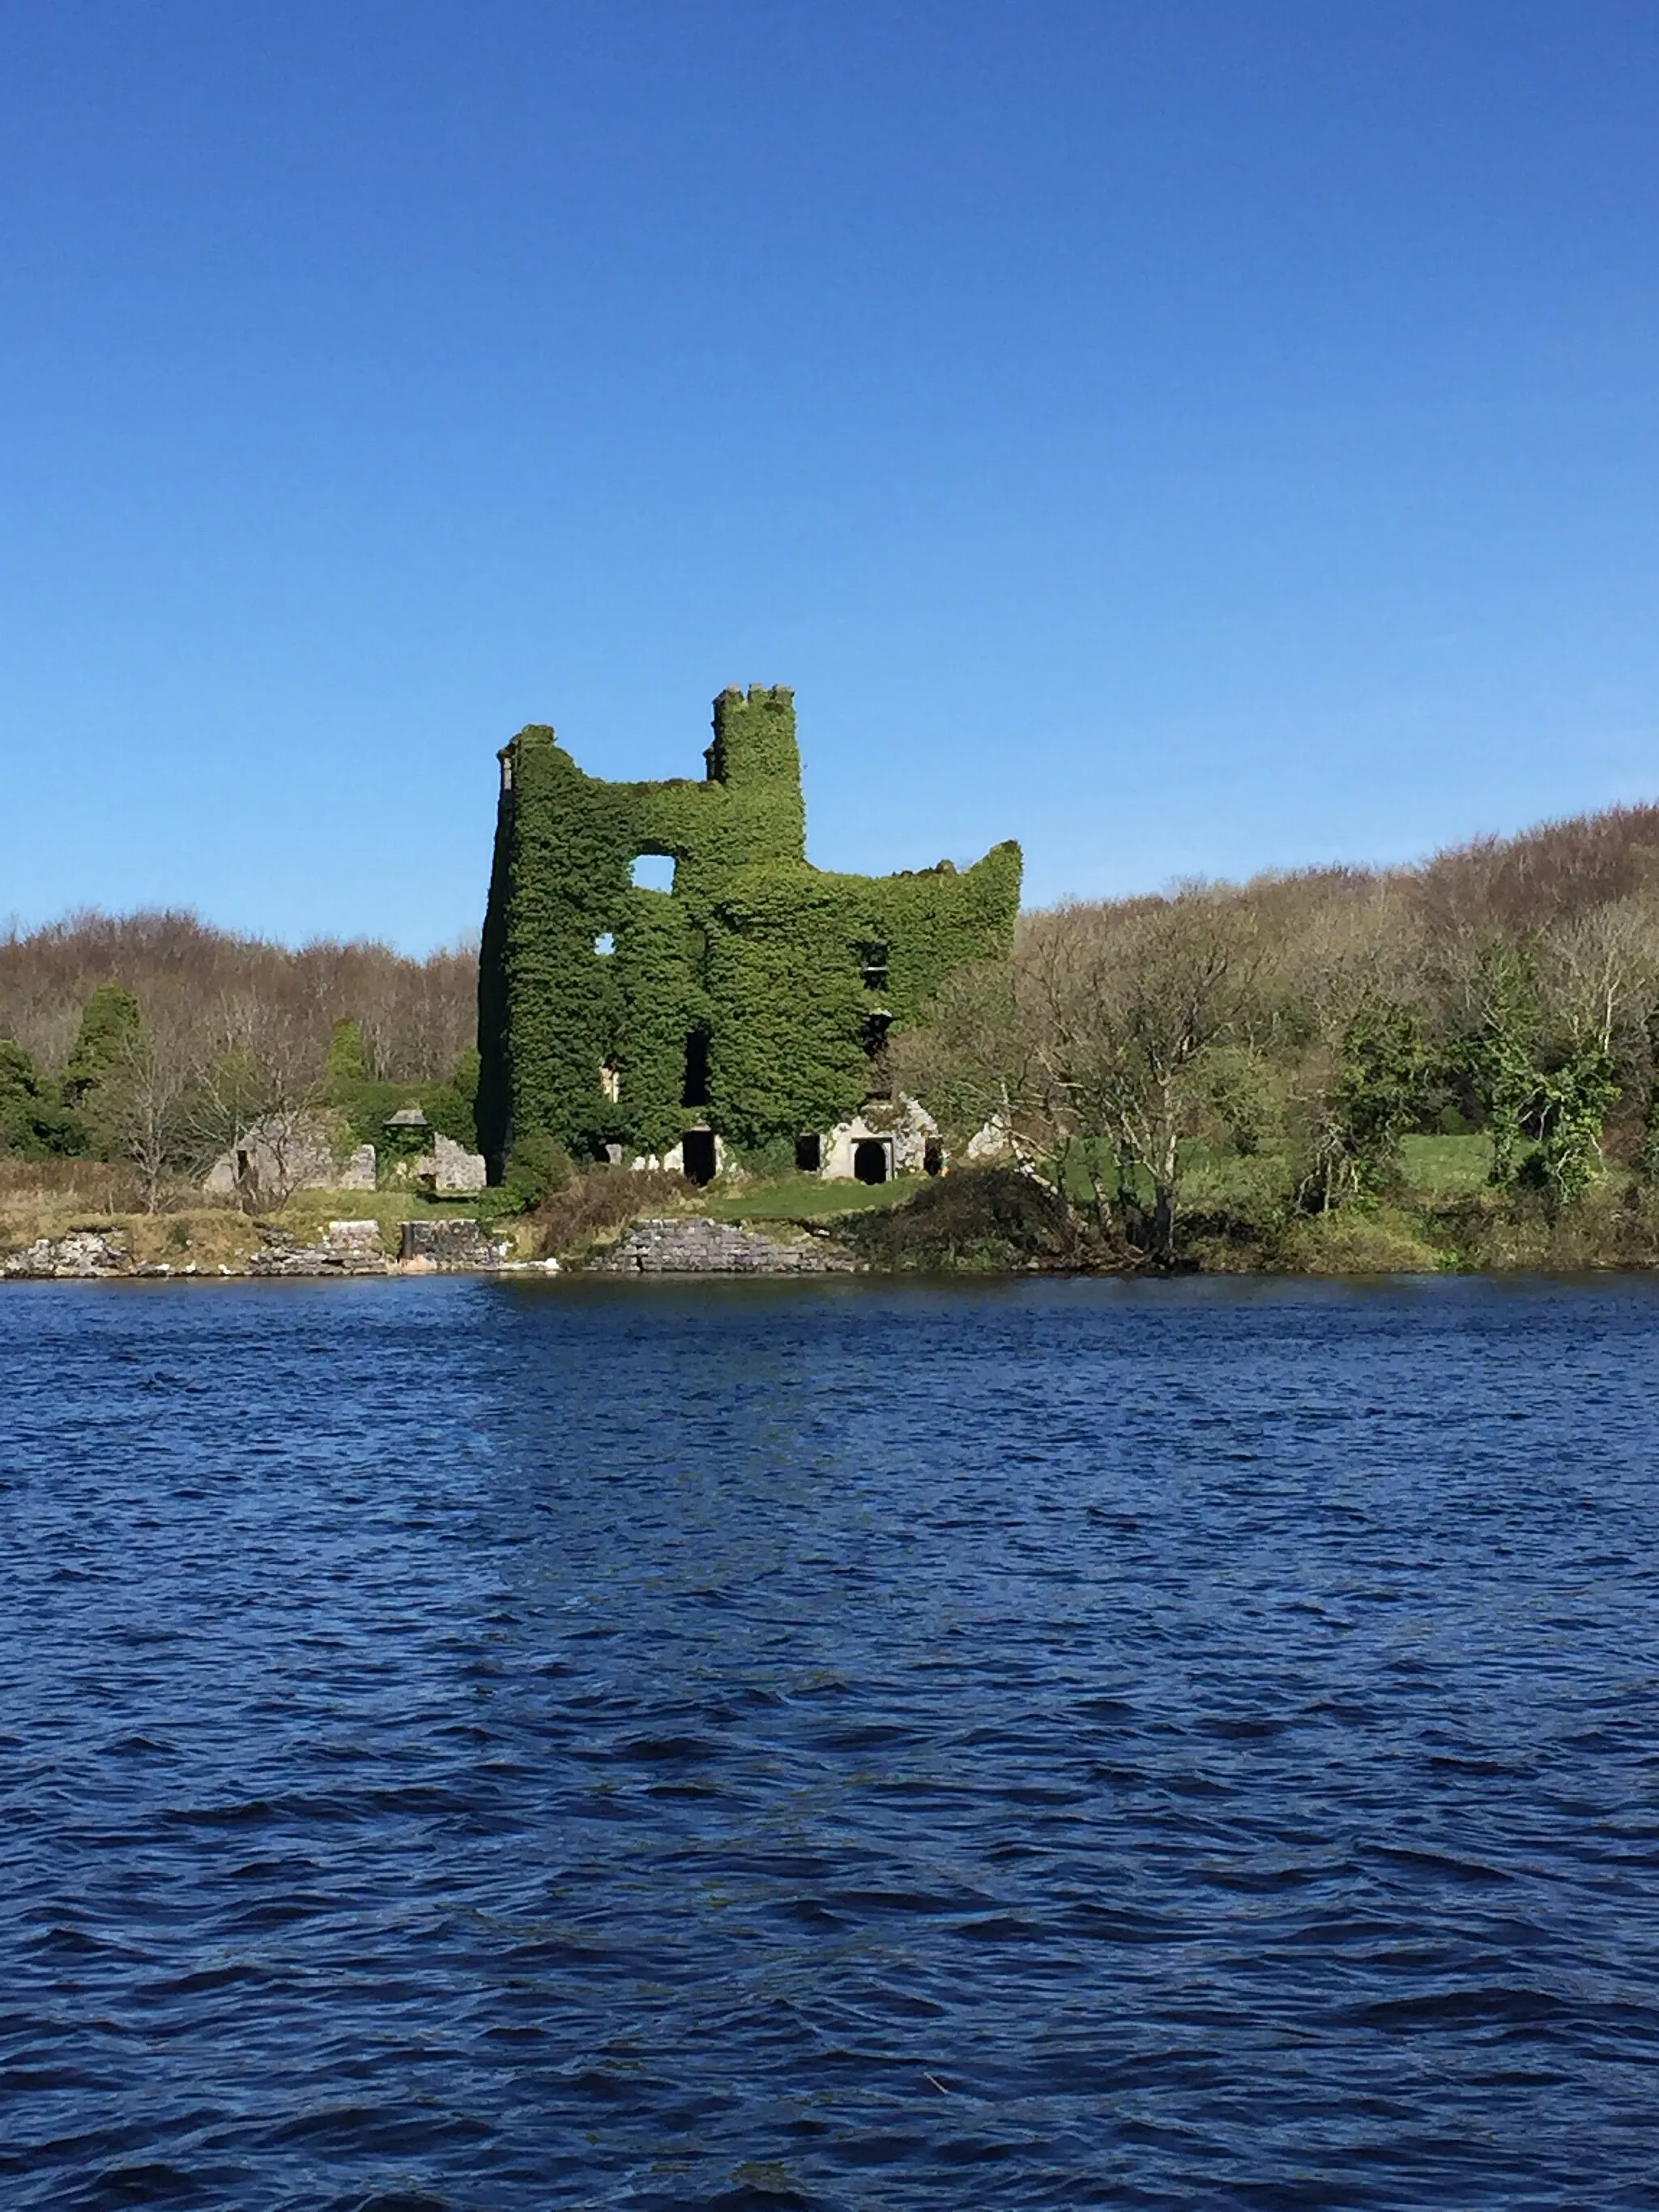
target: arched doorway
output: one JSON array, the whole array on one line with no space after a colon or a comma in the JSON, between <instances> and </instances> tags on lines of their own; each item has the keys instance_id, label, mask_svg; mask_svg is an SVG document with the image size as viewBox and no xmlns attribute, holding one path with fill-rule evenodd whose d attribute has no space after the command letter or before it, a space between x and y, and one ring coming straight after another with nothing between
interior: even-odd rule
<instances>
[{"instance_id":1,"label":"arched doorway","mask_svg":"<svg viewBox=\"0 0 1659 2212\"><path fill-rule=\"evenodd\" d=\"M879 1185L890 1179L891 1170L891 1146L890 1139L867 1139L857 1142L854 1152L853 1168L855 1179L868 1185Z\"/></svg>"},{"instance_id":2,"label":"arched doorway","mask_svg":"<svg viewBox=\"0 0 1659 2212\"><path fill-rule=\"evenodd\" d=\"M700 1185L711 1182L716 1174L718 1163L714 1132L707 1128L694 1128L685 1132L682 1140L683 1170L687 1178Z\"/></svg>"}]
</instances>

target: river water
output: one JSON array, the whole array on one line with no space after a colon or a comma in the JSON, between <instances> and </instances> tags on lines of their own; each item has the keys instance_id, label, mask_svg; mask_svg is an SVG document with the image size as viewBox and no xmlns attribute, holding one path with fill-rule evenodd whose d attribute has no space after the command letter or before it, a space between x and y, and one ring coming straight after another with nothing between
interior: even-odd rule
<instances>
[{"instance_id":1,"label":"river water","mask_svg":"<svg viewBox=\"0 0 1659 2212\"><path fill-rule=\"evenodd\" d=\"M0 1294L0 2204L22 2208L721 2208L1659 2206L1659 1285L1600 1284L540 1284L438 1281L8 1286Z\"/></svg>"}]
</instances>

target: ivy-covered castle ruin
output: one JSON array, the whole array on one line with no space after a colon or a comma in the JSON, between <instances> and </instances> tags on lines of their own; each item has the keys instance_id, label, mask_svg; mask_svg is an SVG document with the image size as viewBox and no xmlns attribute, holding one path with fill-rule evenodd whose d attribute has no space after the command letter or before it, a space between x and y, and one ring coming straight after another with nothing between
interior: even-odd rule
<instances>
[{"instance_id":1,"label":"ivy-covered castle ruin","mask_svg":"<svg viewBox=\"0 0 1659 2212\"><path fill-rule=\"evenodd\" d=\"M793 1141L802 1165L817 1165L818 1139L886 1095L883 1055L888 1028L916 1016L953 967L1009 950L1018 900L1022 855L1011 841L960 873L950 865L879 878L820 872L805 860L804 805L792 691L757 687L720 696L702 781L611 782L586 775L545 726L527 726L504 748L494 866L481 954L479 1136L495 1179L526 1134L545 1132L580 1157L680 1158L699 1180L714 1172L717 1137L744 1149ZM634 877L644 855L672 857L672 890L643 888Z\"/></svg>"}]
</instances>

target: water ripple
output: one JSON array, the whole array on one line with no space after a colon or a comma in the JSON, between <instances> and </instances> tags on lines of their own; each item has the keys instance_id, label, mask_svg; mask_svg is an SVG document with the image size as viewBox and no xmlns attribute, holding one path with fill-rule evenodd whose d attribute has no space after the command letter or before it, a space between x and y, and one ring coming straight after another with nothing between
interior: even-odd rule
<instances>
[{"instance_id":1,"label":"water ripple","mask_svg":"<svg viewBox=\"0 0 1659 2212\"><path fill-rule=\"evenodd\" d=\"M1273 1285L499 1285L444 1282L9 1286L0 1299L0 2202L21 2212L173 2204L261 2212L750 2208L1659 2206L1659 1730L1656 1289L1644 1283Z\"/></svg>"}]
</instances>

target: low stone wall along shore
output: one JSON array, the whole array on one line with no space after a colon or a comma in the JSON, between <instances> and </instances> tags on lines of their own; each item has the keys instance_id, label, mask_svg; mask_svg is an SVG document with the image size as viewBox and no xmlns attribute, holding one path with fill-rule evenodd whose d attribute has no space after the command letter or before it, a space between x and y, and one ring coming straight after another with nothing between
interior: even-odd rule
<instances>
[{"instance_id":1,"label":"low stone wall along shore","mask_svg":"<svg viewBox=\"0 0 1659 2212\"><path fill-rule=\"evenodd\" d=\"M611 1273L758 1275L789 1275L851 1272L856 1264L852 1255L833 1244L813 1237L783 1243L734 1224L698 1217L647 1219L636 1223L611 1250L592 1263L593 1271Z\"/></svg>"},{"instance_id":2,"label":"low stone wall along shore","mask_svg":"<svg viewBox=\"0 0 1659 2212\"><path fill-rule=\"evenodd\" d=\"M204 1264L196 1260L137 1260L129 1234L121 1228L71 1230L55 1237L40 1237L0 1261L0 1276L11 1279L234 1277L308 1278L511 1271L556 1272L556 1262L512 1263L508 1242L495 1240L477 1220L413 1221L402 1224L402 1251L395 1257L387 1252L379 1221L362 1219L331 1222L313 1243L277 1228L263 1228L258 1248L230 1261Z\"/></svg>"}]
</instances>

